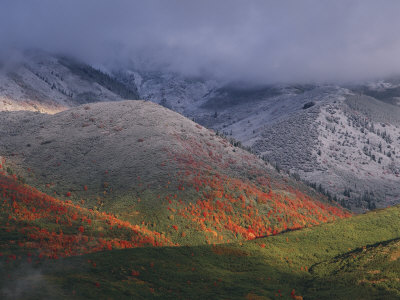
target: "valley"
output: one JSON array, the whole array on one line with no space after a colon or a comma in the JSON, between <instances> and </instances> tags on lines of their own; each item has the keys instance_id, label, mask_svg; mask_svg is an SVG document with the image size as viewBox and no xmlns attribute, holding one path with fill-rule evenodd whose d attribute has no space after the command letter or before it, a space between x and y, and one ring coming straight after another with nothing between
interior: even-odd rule
<instances>
[{"instance_id":1,"label":"valley","mask_svg":"<svg viewBox=\"0 0 400 300\"><path fill-rule=\"evenodd\" d=\"M399 1L353 0L347 1L256 1L180 1L106 1L0 0L0 300L85 300L137 300L160 299L183 300L400 300L400 74Z\"/></svg>"},{"instance_id":2,"label":"valley","mask_svg":"<svg viewBox=\"0 0 400 300\"><path fill-rule=\"evenodd\" d=\"M81 64L77 65L59 59L56 66L64 65L64 77L86 78L92 86L66 82L70 90L88 92L89 98L59 96L49 102L41 93L35 105L26 100L31 94L19 98L12 94L0 113L0 194L1 198L0 231L1 297L7 299L75 298L164 299L220 299L228 295L230 299L372 299L399 297L398 274L399 225L398 186L398 108L390 101L357 94L355 89L332 86L286 86L245 89L218 86L216 82L175 78L171 75L158 79L136 73L110 75ZM145 100L122 100L134 92L144 96ZM45 74L55 74L49 66ZM26 85L19 85L27 94Z\"/></svg>"}]
</instances>

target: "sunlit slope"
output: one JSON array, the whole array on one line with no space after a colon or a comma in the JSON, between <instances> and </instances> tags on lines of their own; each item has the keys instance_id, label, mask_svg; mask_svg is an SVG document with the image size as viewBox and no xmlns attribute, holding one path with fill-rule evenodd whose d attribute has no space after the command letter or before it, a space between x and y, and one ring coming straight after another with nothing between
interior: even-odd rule
<instances>
[{"instance_id":1,"label":"sunlit slope","mask_svg":"<svg viewBox=\"0 0 400 300\"><path fill-rule=\"evenodd\" d=\"M354 250L316 265L311 271L321 279L317 282L313 283L313 286L318 287L320 291L327 295L331 294L330 289L332 282L341 283L341 287L334 291L335 294L342 297L351 295L357 297L356 292L353 287L354 286L368 290L374 288L374 294L380 295L375 298L383 297L384 294L390 295L394 298L400 298L400 237L392 240L377 243L377 244L365 246ZM322 280L329 277L329 280Z\"/></svg>"},{"instance_id":2,"label":"sunlit slope","mask_svg":"<svg viewBox=\"0 0 400 300\"><path fill-rule=\"evenodd\" d=\"M7 64L6 68L2 65L2 71L0 74L0 111L39 111L53 114L81 104L102 101L119 101L125 99L140 99L134 84L128 87L111 76L84 63L78 61L70 57L63 57L38 50L32 51L25 51L18 60L8 59L2 62Z\"/></svg>"},{"instance_id":3,"label":"sunlit slope","mask_svg":"<svg viewBox=\"0 0 400 300\"><path fill-rule=\"evenodd\" d=\"M315 225L348 216L348 213L333 203L327 203L325 198L303 184L277 172L255 156L231 144L214 133L178 114L153 103L142 101L124 101L115 103L99 103L82 106L54 115L45 115L29 113L2 113L0 120L0 153L4 156L3 168L6 173L15 175L19 180L37 188L42 191L94 211L108 213L132 224L140 224L167 237L175 243L189 245L223 243L276 234L283 231Z\"/></svg>"},{"instance_id":4,"label":"sunlit slope","mask_svg":"<svg viewBox=\"0 0 400 300\"><path fill-rule=\"evenodd\" d=\"M33 188L25 186L6 176L0 174L0 196L1 200L0 211L0 252L10 260L15 260L20 253L29 254L29 262L36 259L56 259L63 257L106 250L151 246L174 245L170 241L158 233L150 230L141 224L135 225L120 220L111 215L83 208L68 201L61 201L39 192Z\"/></svg>"}]
</instances>

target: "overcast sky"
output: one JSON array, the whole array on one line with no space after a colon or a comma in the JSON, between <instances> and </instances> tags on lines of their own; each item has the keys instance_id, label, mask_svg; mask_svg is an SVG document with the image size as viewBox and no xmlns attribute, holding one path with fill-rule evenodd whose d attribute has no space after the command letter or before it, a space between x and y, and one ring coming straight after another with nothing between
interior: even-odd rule
<instances>
[{"instance_id":1,"label":"overcast sky","mask_svg":"<svg viewBox=\"0 0 400 300\"><path fill-rule=\"evenodd\" d=\"M0 0L0 51L3 57L15 56L17 49L39 48L47 51L71 54L91 63L111 65L123 65L133 61L155 69L166 69L190 75L204 75L227 80L240 80L257 83L294 82L319 82L360 80L400 73L400 1L336 0L251 1L219 0L202 1L178 0L151 1L117 0Z\"/></svg>"}]
</instances>

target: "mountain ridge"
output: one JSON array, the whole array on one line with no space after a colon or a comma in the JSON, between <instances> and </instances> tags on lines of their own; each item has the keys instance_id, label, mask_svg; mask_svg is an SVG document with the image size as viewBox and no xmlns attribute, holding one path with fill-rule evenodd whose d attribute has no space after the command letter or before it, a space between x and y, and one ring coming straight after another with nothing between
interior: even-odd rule
<instances>
[{"instance_id":1,"label":"mountain ridge","mask_svg":"<svg viewBox=\"0 0 400 300\"><path fill-rule=\"evenodd\" d=\"M103 72L69 58L40 54L31 58L32 71L29 76L37 79L31 85L48 87L39 95L29 87L26 93L36 95L35 101L22 97L20 92L6 97L0 110L36 110L54 113L87 102L102 100L120 101L124 98L113 91L149 100L178 112L246 147L279 168L301 178L355 212L391 205L400 202L400 191L397 184L400 170L398 119L396 100L396 79L354 86L320 85L281 85L250 87L238 83L234 85L198 78L186 78L176 73L132 70L128 69ZM53 78L55 83L64 86L66 91L75 90L74 94L86 94L83 98L70 97L50 88ZM72 79L68 82L59 80L60 74ZM75 80L81 81L85 84L75 85ZM58 95L53 100L50 96L54 93ZM22 72L21 78L28 77Z\"/></svg>"}]
</instances>

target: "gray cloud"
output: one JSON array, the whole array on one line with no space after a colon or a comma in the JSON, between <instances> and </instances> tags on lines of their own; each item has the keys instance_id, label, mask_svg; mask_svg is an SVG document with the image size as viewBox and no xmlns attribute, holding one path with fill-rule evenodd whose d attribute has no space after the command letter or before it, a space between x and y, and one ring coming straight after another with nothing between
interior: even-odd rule
<instances>
[{"instance_id":1,"label":"gray cloud","mask_svg":"<svg viewBox=\"0 0 400 300\"><path fill-rule=\"evenodd\" d=\"M352 81L399 74L400 68L400 21L398 17L400 2L396 0L375 1L363 0L346 1L342 0L265 1L213 0L198 1L176 0L163 1L101 0L25 0L0 0L0 42L3 58L18 49L39 48L47 51L71 54L91 63L113 65L141 62L142 66L155 69L162 68L190 75L206 75L225 80L241 80L255 83L329 81Z\"/></svg>"}]
</instances>

